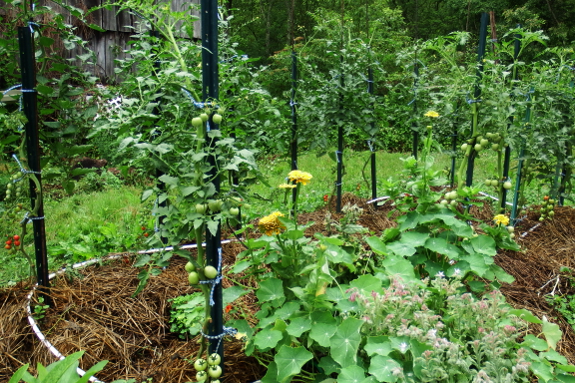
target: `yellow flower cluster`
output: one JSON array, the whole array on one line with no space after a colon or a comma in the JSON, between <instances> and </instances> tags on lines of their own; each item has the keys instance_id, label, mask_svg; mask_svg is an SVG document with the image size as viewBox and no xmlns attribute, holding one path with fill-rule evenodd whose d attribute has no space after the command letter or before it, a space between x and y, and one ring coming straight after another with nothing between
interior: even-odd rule
<instances>
[{"instance_id":1,"label":"yellow flower cluster","mask_svg":"<svg viewBox=\"0 0 575 383\"><path fill-rule=\"evenodd\" d=\"M293 189L297 187L298 186L294 184L290 184L284 183L277 186L281 189Z\"/></svg>"},{"instance_id":2,"label":"yellow flower cluster","mask_svg":"<svg viewBox=\"0 0 575 383\"><path fill-rule=\"evenodd\" d=\"M507 226L509 223L509 218L506 216L502 214L499 214L495 216L493 220L494 220L497 225L502 225Z\"/></svg>"},{"instance_id":3,"label":"yellow flower cluster","mask_svg":"<svg viewBox=\"0 0 575 383\"><path fill-rule=\"evenodd\" d=\"M434 111L429 111L425 113L424 116L432 118L438 118L439 116L438 112Z\"/></svg>"},{"instance_id":4,"label":"yellow flower cluster","mask_svg":"<svg viewBox=\"0 0 575 383\"><path fill-rule=\"evenodd\" d=\"M300 184L306 185L313 177L310 173L299 171L301 170L294 170L288 173L288 179L293 182L297 184L298 183L302 183Z\"/></svg>"},{"instance_id":5,"label":"yellow flower cluster","mask_svg":"<svg viewBox=\"0 0 575 383\"><path fill-rule=\"evenodd\" d=\"M281 212L277 211L264 217L259 220L258 225L259 229L267 235L270 236L270 235L279 234L283 230L285 230L285 226L280 222L278 218L285 216Z\"/></svg>"}]
</instances>

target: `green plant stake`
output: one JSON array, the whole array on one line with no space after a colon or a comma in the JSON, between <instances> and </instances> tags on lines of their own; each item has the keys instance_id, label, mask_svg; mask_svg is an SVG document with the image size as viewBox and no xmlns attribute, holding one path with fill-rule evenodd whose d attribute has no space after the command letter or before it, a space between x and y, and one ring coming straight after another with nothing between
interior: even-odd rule
<instances>
[{"instance_id":1,"label":"green plant stake","mask_svg":"<svg viewBox=\"0 0 575 383\"><path fill-rule=\"evenodd\" d=\"M29 22L28 26L18 28L18 35L20 50L20 59L22 75L22 89L23 107L27 120L25 127L28 166L31 172L30 183L30 190L31 206L35 207L35 217L31 218L33 227L36 261L37 279L46 304L51 305L51 298L45 293L49 285L47 252L41 187L39 137L37 107L37 100L35 62L35 53L33 37L33 23ZM28 221L28 216L23 220ZM21 224L26 225L27 221Z\"/></svg>"},{"instance_id":2,"label":"green plant stake","mask_svg":"<svg viewBox=\"0 0 575 383\"><path fill-rule=\"evenodd\" d=\"M518 69L516 63L518 57L520 52L521 44L520 35L516 33L514 44L514 57L513 78L514 82L518 80ZM510 162L511 154L511 148L508 144L505 148L504 160L503 171L503 180L507 182L509 175ZM501 188L500 209L500 213L505 211L507 196L507 188ZM513 116L511 116L507 127L508 131L510 126L513 122ZM517 27L521 27L519 24Z\"/></svg>"},{"instance_id":3,"label":"green plant stake","mask_svg":"<svg viewBox=\"0 0 575 383\"><path fill-rule=\"evenodd\" d=\"M482 78L483 66L483 61L486 47L487 29L489 18L489 14L484 12L481 16L481 21L479 37L478 56L477 81L475 87L474 95L473 99L469 101L472 105L471 137L473 140L472 145L475 145L478 123L478 103L482 101L478 98L481 96L481 89L479 85ZM477 153L474 149L470 154L468 158L466 178L466 186L471 187L473 180L473 175L474 161Z\"/></svg>"},{"instance_id":4,"label":"green plant stake","mask_svg":"<svg viewBox=\"0 0 575 383\"><path fill-rule=\"evenodd\" d=\"M525 139L520 151L518 167L517 168L516 181L515 185L513 203L511 212L510 217L511 225L515 225L516 221L517 213L517 208L518 204L521 185L522 172L523 168L525 152ZM530 128L531 114L531 109L529 106L526 111L525 120L526 121L525 125L527 129ZM531 101L531 96L529 93L527 96L527 102ZM533 91L533 88L530 90Z\"/></svg>"}]
</instances>

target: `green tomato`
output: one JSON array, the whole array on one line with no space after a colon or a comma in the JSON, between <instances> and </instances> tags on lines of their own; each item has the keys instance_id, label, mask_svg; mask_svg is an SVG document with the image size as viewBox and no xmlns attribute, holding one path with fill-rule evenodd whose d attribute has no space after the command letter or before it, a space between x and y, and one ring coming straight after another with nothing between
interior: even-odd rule
<instances>
[{"instance_id":1,"label":"green tomato","mask_svg":"<svg viewBox=\"0 0 575 383\"><path fill-rule=\"evenodd\" d=\"M194 363L194 368L198 371L205 371L208 366L207 361L201 358L199 359L197 359Z\"/></svg>"},{"instance_id":2,"label":"green tomato","mask_svg":"<svg viewBox=\"0 0 575 383\"><path fill-rule=\"evenodd\" d=\"M201 113L203 114L199 114L201 115L199 116L202 121L203 122L207 122L209 118L209 115L205 113Z\"/></svg>"},{"instance_id":3,"label":"green tomato","mask_svg":"<svg viewBox=\"0 0 575 383\"><path fill-rule=\"evenodd\" d=\"M222 370L220 366L218 365L213 365L208 368L208 375L212 378L218 378L221 376L222 372Z\"/></svg>"},{"instance_id":4,"label":"green tomato","mask_svg":"<svg viewBox=\"0 0 575 383\"><path fill-rule=\"evenodd\" d=\"M210 265L208 266L206 266L204 270L204 275L209 279L213 279L217 277L218 273L216 268Z\"/></svg>"},{"instance_id":5,"label":"green tomato","mask_svg":"<svg viewBox=\"0 0 575 383\"><path fill-rule=\"evenodd\" d=\"M475 151L480 152L483 148L479 143L477 145L476 143L474 147Z\"/></svg>"},{"instance_id":6,"label":"green tomato","mask_svg":"<svg viewBox=\"0 0 575 383\"><path fill-rule=\"evenodd\" d=\"M503 187L507 190L511 189L512 185L513 184L509 181L505 181L507 182L504 182Z\"/></svg>"},{"instance_id":7,"label":"green tomato","mask_svg":"<svg viewBox=\"0 0 575 383\"><path fill-rule=\"evenodd\" d=\"M188 276L188 280L190 285L195 285L199 283L200 278L198 273L194 271L191 271Z\"/></svg>"},{"instance_id":8,"label":"green tomato","mask_svg":"<svg viewBox=\"0 0 575 383\"><path fill-rule=\"evenodd\" d=\"M458 202L456 200L452 200L450 203L450 205L455 207L456 205L457 207Z\"/></svg>"},{"instance_id":9,"label":"green tomato","mask_svg":"<svg viewBox=\"0 0 575 383\"><path fill-rule=\"evenodd\" d=\"M220 365L221 361L221 356L217 353L212 353L208 358L208 360L207 361L210 366L219 365Z\"/></svg>"},{"instance_id":10,"label":"green tomato","mask_svg":"<svg viewBox=\"0 0 575 383\"><path fill-rule=\"evenodd\" d=\"M480 139L480 144L482 147L486 147L488 145L489 141L486 139L482 139L481 141Z\"/></svg>"},{"instance_id":11,"label":"green tomato","mask_svg":"<svg viewBox=\"0 0 575 383\"><path fill-rule=\"evenodd\" d=\"M514 233L515 229L513 226L507 226L507 231L510 233Z\"/></svg>"},{"instance_id":12,"label":"green tomato","mask_svg":"<svg viewBox=\"0 0 575 383\"><path fill-rule=\"evenodd\" d=\"M461 149L462 151L466 151L468 147L468 144L465 143L461 145Z\"/></svg>"},{"instance_id":13,"label":"green tomato","mask_svg":"<svg viewBox=\"0 0 575 383\"><path fill-rule=\"evenodd\" d=\"M197 128L203 126L203 122L202 118L198 117L196 117L192 119L192 125Z\"/></svg>"},{"instance_id":14,"label":"green tomato","mask_svg":"<svg viewBox=\"0 0 575 383\"><path fill-rule=\"evenodd\" d=\"M447 206L448 202L446 199L444 199L440 201L440 204L445 206L446 204Z\"/></svg>"},{"instance_id":15,"label":"green tomato","mask_svg":"<svg viewBox=\"0 0 575 383\"><path fill-rule=\"evenodd\" d=\"M499 150L499 144L493 144L491 147L492 150L497 151Z\"/></svg>"},{"instance_id":16,"label":"green tomato","mask_svg":"<svg viewBox=\"0 0 575 383\"><path fill-rule=\"evenodd\" d=\"M550 217L554 217L555 213L552 209L551 211L548 212L548 216Z\"/></svg>"},{"instance_id":17,"label":"green tomato","mask_svg":"<svg viewBox=\"0 0 575 383\"><path fill-rule=\"evenodd\" d=\"M199 382L203 382L207 380L208 376L209 375L205 372L207 371L198 371L196 374L196 380Z\"/></svg>"},{"instance_id":18,"label":"green tomato","mask_svg":"<svg viewBox=\"0 0 575 383\"><path fill-rule=\"evenodd\" d=\"M202 215L205 214L206 210L207 210L207 206L204 204L196 204L195 208L197 213Z\"/></svg>"},{"instance_id":19,"label":"green tomato","mask_svg":"<svg viewBox=\"0 0 575 383\"><path fill-rule=\"evenodd\" d=\"M233 207L229 209L229 212L231 216L236 217L239 215L239 209L237 207Z\"/></svg>"},{"instance_id":20,"label":"green tomato","mask_svg":"<svg viewBox=\"0 0 575 383\"><path fill-rule=\"evenodd\" d=\"M212 117L212 121L216 124L220 124L222 120L222 116L221 115L216 113Z\"/></svg>"},{"instance_id":21,"label":"green tomato","mask_svg":"<svg viewBox=\"0 0 575 383\"><path fill-rule=\"evenodd\" d=\"M224 203L220 200L210 200L212 201L208 201L208 205L211 212L216 213L220 211L223 204Z\"/></svg>"},{"instance_id":22,"label":"green tomato","mask_svg":"<svg viewBox=\"0 0 575 383\"><path fill-rule=\"evenodd\" d=\"M485 185L490 186L491 186L491 180L490 179L486 179L485 181Z\"/></svg>"},{"instance_id":23,"label":"green tomato","mask_svg":"<svg viewBox=\"0 0 575 383\"><path fill-rule=\"evenodd\" d=\"M497 180L492 180L491 182L491 186L497 187L499 183L499 181Z\"/></svg>"},{"instance_id":24,"label":"green tomato","mask_svg":"<svg viewBox=\"0 0 575 383\"><path fill-rule=\"evenodd\" d=\"M191 262L187 262L185 266L185 270L189 273L195 271L196 268L195 267L193 263Z\"/></svg>"}]
</instances>

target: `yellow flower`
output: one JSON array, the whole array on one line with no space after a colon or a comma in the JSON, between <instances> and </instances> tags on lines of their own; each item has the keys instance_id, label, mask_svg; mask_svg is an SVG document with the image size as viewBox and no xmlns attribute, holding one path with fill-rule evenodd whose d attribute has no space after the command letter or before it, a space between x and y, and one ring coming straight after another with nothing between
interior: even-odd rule
<instances>
[{"instance_id":1,"label":"yellow flower","mask_svg":"<svg viewBox=\"0 0 575 383\"><path fill-rule=\"evenodd\" d=\"M425 113L424 116L434 118L438 118L439 116L438 112L434 111L429 111Z\"/></svg>"},{"instance_id":2,"label":"yellow flower","mask_svg":"<svg viewBox=\"0 0 575 383\"><path fill-rule=\"evenodd\" d=\"M281 212L277 211L264 217L259 220L258 225L259 229L267 235L269 236L275 234L279 234L286 227L280 222L278 218L285 216Z\"/></svg>"},{"instance_id":3,"label":"yellow flower","mask_svg":"<svg viewBox=\"0 0 575 383\"><path fill-rule=\"evenodd\" d=\"M277 186L281 189L293 189L297 187L298 186L294 184L290 184L284 183Z\"/></svg>"},{"instance_id":4,"label":"yellow flower","mask_svg":"<svg viewBox=\"0 0 575 383\"><path fill-rule=\"evenodd\" d=\"M509 218L506 216L502 214L499 214L494 217L494 220L497 225L502 225L507 226L509 223Z\"/></svg>"},{"instance_id":5,"label":"yellow flower","mask_svg":"<svg viewBox=\"0 0 575 383\"><path fill-rule=\"evenodd\" d=\"M288 179L293 182L296 183L300 183L304 185L306 185L313 177L310 173L299 171L301 170L294 170L288 173Z\"/></svg>"}]
</instances>

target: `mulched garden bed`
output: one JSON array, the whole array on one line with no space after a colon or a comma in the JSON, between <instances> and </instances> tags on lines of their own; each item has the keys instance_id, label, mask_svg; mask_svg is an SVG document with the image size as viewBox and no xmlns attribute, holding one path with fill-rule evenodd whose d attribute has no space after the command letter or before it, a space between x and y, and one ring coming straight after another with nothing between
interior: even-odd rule
<instances>
[{"instance_id":1,"label":"mulched garden bed","mask_svg":"<svg viewBox=\"0 0 575 383\"><path fill-rule=\"evenodd\" d=\"M133 259L127 255L117 260L91 266L77 273L56 277L50 291L55 303L41 323L42 330L48 340L64 355L80 350L86 350L80 366L87 368L101 360L111 361L97 377L107 383L115 379L135 378L140 382L152 377L154 382L182 383L195 380L195 371L187 360L197 349L197 338L185 342L169 332L169 299L194 291L188 284L183 259L174 257L172 263L160 276L152 277L144 291L135 298L130 297L138 284L137 269L131 267ZM517 279L514 283L502 286L501 290L514 307L531 309L537 316L545 315L552 321L560 324L564 337L557 350L575 364L575 334L571 326L550 307L545 298L549 294L571 294L575 292L565 277L558 277L560 266L575 267L575 209L557 207L554 221L546 221L524 237L520 235L539 223L537 213L531 212L521 222L517 230L518 242L524 250L520 253L504 252L496 256L496 262ZM0 381L6 381L24 363L52 363L55 359L32 332L26 316L26 296L30 290L30 284L24 282L16 286L0 292ZM265 375L265 368L242 352L243 342L231 337L225 337L225 383L250 383ZM376 234L394 225L390 203L376 210L364 200L352 195L346 195L343 202L357 205L364 210L359 222ZM325 224L332 205L321 210L300 216L300 222L316 222L306 231L308 235L325 230ZM233 265L236 255L244 249L240 243L235 242L223 246L224 265ZM239 305L248 318L257 310L253 294L247 294ZM489 221L493 214L488 207L472 211L478 219ZM231 281L224 279L224 287L231 286ZM332 212L331 217L335 219L341 217Z\"/></svg>"}]
</instances>

